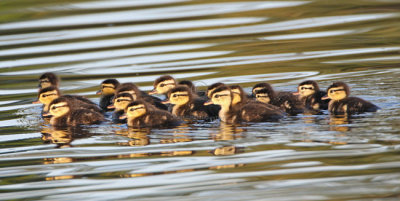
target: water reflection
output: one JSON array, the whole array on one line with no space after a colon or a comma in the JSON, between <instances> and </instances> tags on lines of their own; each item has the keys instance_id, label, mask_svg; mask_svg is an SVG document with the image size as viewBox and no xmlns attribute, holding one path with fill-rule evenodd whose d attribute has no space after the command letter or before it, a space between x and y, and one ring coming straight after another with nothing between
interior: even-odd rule
<instances>
[{"instance_id":1,"label":"water reflection","mask_svg":"<svg viewBox=\"0 0 400 201\"><path fill-rule=\"evenodd\" d=\"M88 130L81 128L77 127L59 128L53 127L43 126L41 131L42 135L42 139L44 143L49 143L58 145L57 146L57 148L61 148L72 147L71 143L76 139L83 138L87 138L93 135Z\"/></svg>"},{"instance_id":2,"label":"water reflection","mask_svg":"<svg viewBox=\"0 0 400 201\"><path fill-rule=\"evenodd\" d=\"M349 131L351 130L349 126L352 122L349 117L348 115L330 115L330 119L329 123L330 127L330 130L334 131L338 131L343 132Z\"/></svg>"}]
</instances>

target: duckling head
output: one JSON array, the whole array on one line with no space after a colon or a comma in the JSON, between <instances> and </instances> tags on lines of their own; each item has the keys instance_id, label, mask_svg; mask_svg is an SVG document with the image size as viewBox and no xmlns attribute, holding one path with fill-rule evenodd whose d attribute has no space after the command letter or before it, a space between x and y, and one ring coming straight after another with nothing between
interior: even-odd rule
<instances>
[{"instance_id":1,"label":"duckling head","mask_svg":"<svg viewBox=\"0 0 400 201\"><path fill-rule=\"evenodd\" d=\"M323 97L323 99L328 99L328 98L336 101L344 99L350 95L350 90L347 84L346 84L342 82L336 82L334 83L328 87L327 92L327 96L329 97Z\"/></svg>"},{"instance_id":2,"label":"duckling head","mask_svg":"<svg viewBox=\"0 0 400 201\"><path fill-rule=\"evenodd\" d=\"M67 114L70 110L70 103L69 103L67 98L64 97L60 97L52 101L49 108L49 112L52 117L56 118L61 117Z\"/></svg>"},{"instance_id":3,"label":"duckling head","mask_svg":"<svg viewBox=\"0 0 400 201\"><path fill-rule=\"evenodd\" d=\"M186 86L182 85L178 85L178 86L172 89L168 92L169 102L170 103L174 105L183 105L191 101L192 97L191 89L190 89Z\"/></svg>"},{"instance_id":4,"label":"duckling head","mask_svg":"<svg viewBox=\"0 0 400 201\"><path fill-rule=\"evenodd\" d=\"M127 93L120 93L114 98L113 105L109 106L110 109L115 108L116 111L122 111L126 108L128 104L134 100L134 99L131 94Z\"/></svg>"},{"instance_id":5,"label":"duckling head","mask_svg":"<svg viewBox=\"0 0 400 201\"><path fill-rule=\"evenodd\" d=\"M52 101L60 96L60 93L58 89L54 86L50 86L39 90L38 95L38 101L32 102L35 103L41 103L45 105L45 106L44 110L47 111L49 106Z\"/></svg>"},{"instance_id":6,"label":"duckling head","mask_svg":"<svg viewBox=\"0 0 400 201\"><path fill-rule=\"evenodd\" d=\"M255 96L257 92L258 91L260 90L265 89L266 93L267 91L269 96L272 100L272 96L273 97L275 92L274 91L272 87L269 83L260 83L256 84L252 89L252 93L254 97Z\"/></svg>"},{"instance_id":7,"label":"duckling head","mask_svg":"<svg viewBox=\"0 0 400 201\"><path fill-rule=\"evenodd\" d=\"M255 93L256 100L263 103L269 103L271 102L271 98L269 94L269 90L264 88L265 89L256 90Z\"/></svg>"},{"instance_id":8,"label":"duckling head","mask_svg":"<svg viewBox=\"0 0 400 201\"><path fill-rule=\"evenodd\" d=\"M191 91L192 93L196 93L196 88L192 81L188 80L183 80L179 82L178 85L184 85L188 87Z\"/></svg>"},{"instance_id":9,"label":"duckling head","mask_svg":"<svg viewBox=\"0 0 400 201\"><path fill-rule=\"evenodd\" d=\"M114 94L116 89L120 84L116 79L105 79L101 84L101 88L96 94L105 96L109 96Z\"/></svg>"},{"instance_id":10,"label":"duckling head","mask_svg":"<svg viewBox=\"0 0 400 201\"><path fill-rule=\"evenodd\" d=\"M216 88L211 95L211 100L212 104L220 105L224 110L224 108L226 109L230 107L232 105L233 95L230 88L227 86L223 86ZM208 104L207 102L206 104Z\"/></svg>"},{"instance_id":11,"label":"duckling head","mask_svg":"<svg viewBox=\"0 0 400 201\"><path fill-rule=\"evenodd\" d=\"M148 93L151 94L167 94L170 89L174 88L177 84L176 85L176 81L172 76L166 75L164 75L155 80L154 84L153 85L154 89Z\"/></svg>"},{"instance_id":12,"label":"duckling head","mask_svg":"<svg viewBox=\"0 0 400 201\"><path fill-rule=\"evenodd\" d=\"M301 97L305 97L310 96L314 94L318 91L319 91L319 87L317 83L315 81L311 80L307 80L299 84L297 90L298 88L298 92L294 94L297 95L299 95L301 99Z\"/></svg>"},{"instance_id":13,"label":"duckling head","mask_svg":"<svg viewBox=\"0 0 400 201\"><path fill-rule=\"evenodd\" d=\"M118 94L127 93L131 94L134 100L136 100L140 98L141 96L139 88L135 84L131 83L123 83L117 88L114 94L116 95L114 96L118 96Z\"/></svg>"},{"instance_id":14,"label":"duckling head","mask_svg":"<svg viewBox=\"0 0 400 201\"><path fill-rule=\"evenodd\" d=\"M44 88L52 86L58 87L59 81L58 77L53 73L49 72L42 74L39 78L39 86L40 88Z\"/></svg>"},{"instance_id":15,"label":"duckling head","mask_svg":"<svg viewBox=\"0 0 400 201\"><path fill-rule=\"evenodd\" d=\"M207 88L207 96L210 100L212 98L211 94L212 94L214 90L218 88L218 87L225 86L225 84L220 82L216 82L218 83L215 83L211 85Z\"/></svg>"},{"instance_id":16,"label":"duckling head","mask_svg":"<svg viewBox=\"0 0 400 201\"><path fill-rule=\"evenodd\" d=\"M128 119L135 119L144 115L147 113L147 106L145 102L143 101L134 101L129 104L128 105L125 110L126 115Z\"/></svg>"},{"instance_id":17,"label":"duckling head","mask_svg":"<svg viewBox=\"0 0 400 201\"><path fill-rule=\"evenodd\" d=\"M236 105L238 103L245 101L246 97L246 95L243 89L238 85L234 85L230 86L233 97L232 101L232 105Z\"/></svg>"}]
</instances>

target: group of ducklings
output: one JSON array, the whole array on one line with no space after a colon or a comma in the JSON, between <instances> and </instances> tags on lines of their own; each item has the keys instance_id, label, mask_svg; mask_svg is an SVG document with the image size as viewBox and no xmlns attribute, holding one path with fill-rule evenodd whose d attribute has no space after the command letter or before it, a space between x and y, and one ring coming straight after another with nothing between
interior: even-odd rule
<instances>
[{"instance_id":1,"label":"group of ducklings","mask_svg":"<svg viewBox=\"0 0 400 201\"><path fill-rule=\"evenodd\" d=\"M317 114L322 110L327 110L334 115L349 115L367 112L375 112L380 108L365 100L355 97L349 97L350 93L349 86L342 82L336 82L329 86L326 92L320 90L317 83L311 80L300 83L297 88L297 92L277 92L267 83L256 84L252 89L252 95L247 95L239 85L229 86L223 83L216 83L209 86L205 92L197 91L193 83L187 80L179 82L171 76L167 75L162 76L155 80L153 84L154 89L147 93L142 91L133 83L120 83L115 79L106 79L101 84L101 89L96 93L101 95L99 106L83 96L67 95L62 95L58 89L60 79L53 73L45 73L39 77L39 86L38 101L33 103L43 103L42 117L50 117L50 124L54 126L70 126L96 124L105 120L104 113L113 111L112 118L115 123L125 123L130 127L140 128L145 127L151 128L172 127L179 125L181 119L210 120L219 119L224 122L231 124L246 122L261 122L278 120L286 115L295 115L303 112ZM166 99L162 100L153 94L165 95Z\"/></svg>"}]
</instances>

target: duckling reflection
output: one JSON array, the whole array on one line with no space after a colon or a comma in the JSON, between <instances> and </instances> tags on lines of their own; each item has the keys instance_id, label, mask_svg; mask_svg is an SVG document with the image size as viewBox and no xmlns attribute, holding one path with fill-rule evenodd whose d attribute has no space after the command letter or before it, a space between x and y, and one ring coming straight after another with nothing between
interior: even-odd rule
<instances>
[{"instance_id":1,"label":"duckling reflection","mask_svg":"<svg viewBox=\"0 0 400 201\"><path fill-rule=\"evenodd\" d=\"M232 145L233 146L226 146L217 148L209 152L212 154L216 156L227 155L233 155L239 153L243 153L244 151L245 150L241 147L237 147Z\"/></svg>"},{"instance_id":2,"label":"duckling reflection","mask_svg":"<svg viewBox=\"0 0 400 201\"><path fill-rule=\"evenodd\" d=\"M349 131L351 130L349 126L346 126L351 123L351 120L350 120L348 115L330 115L330 122L329 120L330 130L333 131L337 131L344 132Z\"/></svg>"},{"instance_id":3,"label":"duckling reflection","mask_svg":"<svg viewBox=\"0 0 400 201\"><path fill-rule=\"evenodd\" d=\"M56 144L57 148L61 148L72 147L71 143L74 139L85 138L92 136L88 131L81 128L74 127L74 128L70 127L64 128L63 129L52 127L43 127L41 131L42 135L42 139L44 143L49 144Z\"/></svg>"},{"instance_id":4,"label":"duckling reflection","mask_svg":"<svg viewBox=\"0 0 400 201\"><path fill-rule=\"evenodd\" d=\"M238 138L242 138L242 133L246 130L242 128L238 128L234 125L221 122L220 124L220 128L218 133L213 133L212 135L212 139L216 141L223 141L234 140Z\"/></svg>"},{"instance_id":5,"label":"duckling reflection","mask_svg":"<svg viewBox=\"0 0 400 201\"><path fill-rule=\"evenodd\" d=\"M151 131L150 129L146 128L130 128L126 129L121 129L116 132L116 134L119 134L129 138L129 141L127 142L118 143L118 145L129 146L145 146L150 144L150 139L148 135Z\"/></svg>"},{"instance_id":6,"label":"duckling reflection","mask_svg":"<svg viewBox=\"0 0 400 201\"><path fill-rule=\"evenodd\" d=\"M170 136L166 138L161 139L160 142L162 144L174 143L185 142L189 142L193 140L189 135L188 137L189 129L189 128L187 124L181 124L181 125L177 127L173 130L170 131L173 132L172 136Z\"/></svg>"}]
</instances>

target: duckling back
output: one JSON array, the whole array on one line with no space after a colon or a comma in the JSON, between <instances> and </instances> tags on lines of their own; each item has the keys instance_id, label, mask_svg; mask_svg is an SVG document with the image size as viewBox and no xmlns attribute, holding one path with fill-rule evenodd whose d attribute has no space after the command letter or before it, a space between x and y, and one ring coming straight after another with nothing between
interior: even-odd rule
<instances>
[{"instance_id":1,"label":"duckling back","mask_svg":"<svg viewBox=\"0 0 400 201\"><path fill-rule=\"evenodd\" d=\"M247 122L258 122L275 121L283 117L283 115L282 111L273 106L269 106L268 104L251 102L242 106L239 110L239 115L241 120Z\"/></svg>"},{"instance_id":2,"label":"duckling back","mask_svg":"<svg viewBox=\"0 0 400 201\"><path fill-rule=\"evenodd\" d=\"M85 125L98 124L104 121L104 117L101 113L95 112L91 111L93 110L85 109L79 109L71 111L69 118L69 124L73 126L81 125Z\"/></svg>"},{"instance_id":3,"label":"duckling back","mask_svg":"<svg viewBox=\"0 0 400 201\"><path fill-rule=\"evenodd\" d=\"M156 109L154 110L148 111L146 114L138 118L132 119L128 119L128 125L132 127L141 128L145 127L150 128L169 128L177 126L180 124L180 119L168 112L163 110Z\"/></svg>"},{"instance_id":4,"label":"duckling back","mask_svg":"<svg viewBox=\"0 0 400 201\"><path fill-rule=\"evenodd\" d=\"M354 114L358 114L366 112L376 112L379 108L379 107L370 102L357 97L348 97L344 99L336 101L335 100L331 100L329 104L329 110L332 114L337 115L350 114L348 115Z\"/></svg>"}]
</instances>

